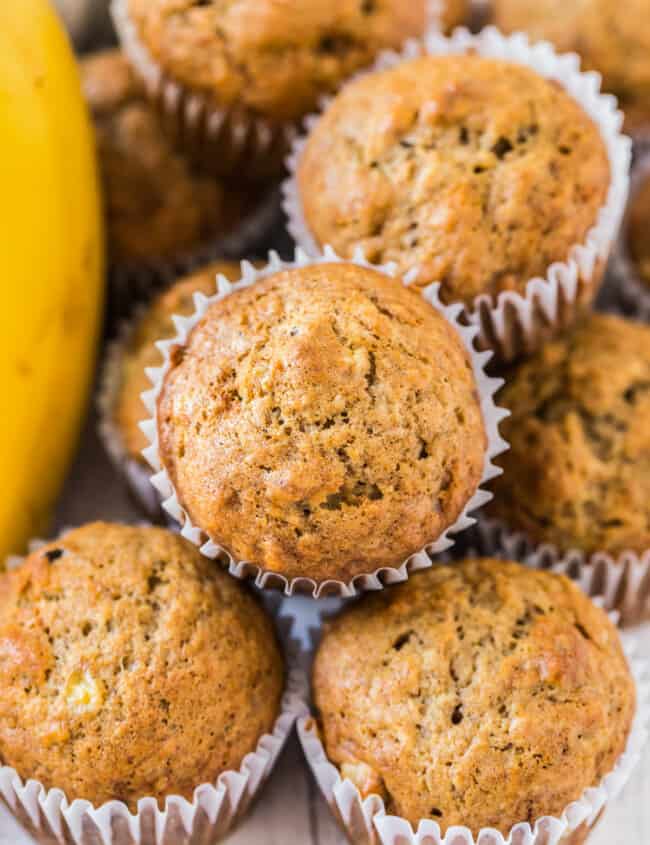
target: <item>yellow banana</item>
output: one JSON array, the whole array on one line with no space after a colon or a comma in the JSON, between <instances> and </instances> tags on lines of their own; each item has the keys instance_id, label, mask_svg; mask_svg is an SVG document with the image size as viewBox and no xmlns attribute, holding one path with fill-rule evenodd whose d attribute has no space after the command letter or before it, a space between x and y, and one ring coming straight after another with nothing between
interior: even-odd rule
<instances>
[{"instance_id":1,"label":"yellow banana","mask_svg":"<svg viewBox=\"0 0 650 845\"><path fill-rule=\"evenodd\" d=\"M103 296L103 243L99 190L92 132L82 97L75 61L69 43L48 0L22 0L0 4L0 565L6 554L22 551L26 540L44 529L66 473L77 440L93 370Z\"/></svg>"}]
</instances>

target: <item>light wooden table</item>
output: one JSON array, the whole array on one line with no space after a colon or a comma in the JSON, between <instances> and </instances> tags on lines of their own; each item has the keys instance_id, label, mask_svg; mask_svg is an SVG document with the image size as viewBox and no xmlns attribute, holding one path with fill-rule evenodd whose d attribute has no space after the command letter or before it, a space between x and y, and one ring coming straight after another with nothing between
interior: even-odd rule
<instances>
[{"instance_id":1,"label":"light wooden table","mask_svg":"<svg viewBox=\"0 0 650 845\"><path fill-rule=\"evenodd\" d=\"M273 775L252 811L242 824L227 840L227 845L341 845L345 842L320 796L303 761L299 745L294 737L289 743ZM124 489L112 472L97 441L91 422L84 438L80 454L69 482L59 513L59 524L71 526L93 519L106 519L134 521L140 517L131 506ZM589 841L589 845L650 845L650 746L632 779L617 802L608 808L606 814ZM0 806L0 845L32 845L31 840L11 820L4 809ZM306 626L309 622L312 602L297 598L297 612ZM641 631L645 653L650 657L650 624Z\"/></svg>"}]
</instances>

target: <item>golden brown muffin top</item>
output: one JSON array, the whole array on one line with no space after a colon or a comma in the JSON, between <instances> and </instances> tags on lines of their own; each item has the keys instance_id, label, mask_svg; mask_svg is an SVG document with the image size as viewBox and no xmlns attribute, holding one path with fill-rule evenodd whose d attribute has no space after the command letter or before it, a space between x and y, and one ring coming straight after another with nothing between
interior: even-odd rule
<instances>
[{"instance_id":1,"label":"golden brown muffin top","mask_svg":"<svg viewBox=\"0 0 650 845\"><path fill-rule=\"evenodd\" d=\"M356 70L369 64L382 49L398 47L409 37L420 35L425 30L427 0L313 0L209 0L199 3L194 0L128 0L128 10L142 41L156 62L171 76L190 89L202 91L213 97L218 105L245 109L275 121L295 121L316 107L320 96L333 90Z\"/></svg>"},{"instance_id":2,"label":"golden brown muffin top","mask_svg":"<svg viewBox=\"0 0 650 845\"><path fill-rule=\"evenodd\" d=\"M329 244L346 257L360 244L372 262L396 261L402 271L419 265L421 285L440 280L442 299L472 305L476 296L487 294L493 297L506 290L524 291L528 279L545 275L551 263L567 259L571 246L584 240L608 194L609 168L606 150L595 125L563 88L523 66L472 55L415 58L383 72L367 75L345 87L329 106L308 139L296 177L308 227L321 245Z\"/></svg>"},{"instance_id":3,"label":"golden brown muffin top","mask_svg":"<svg viewBox=\"0 0 650 845\"><path fill-rule=\"evenodd\" d=\"M617 95L624 111L631 107L633 115L640 107L645 111L645 120L650 120L650 10L647 0L581 0L577 2L565 2L561 0L493 0L495 23L505 32L526 31L534 40L549 39L562 52L574 51L580 53L585 68L599 71L603 76L603 89Z\"/></svg>"},{"instance_id":4,"label":"golden brown muffin top","mask_svg":"<svg viewBox=\"0 0 650 845\"><path fill-rule=\"evenodd\" d=\"M145 372L145 368L159 366L163 363L161 354L155 345L156 341L175 337L176 331L171 315L188 316L194 312L193 294L197 291L209 296L217 291L216 274L224 274L230 281L236 282L241 275L240 266L237 262L220 260L214 262L187 276L180 279L156 298L140 320L126 348L121 362L122 368L121 378L114 409L114 421L118 428L124 448L130 458L145 464L141 452L149 444L138 424L149 416L141 400L141 394L151 388L151 383Z\"/></svg>"},{"instance_id":5,"label":"golden brown muffin top","mask_svg":"<svg viewBox=\"0 0 650 845\"><path fill-rule=\"evenodd\" d=\"M650 286L650 172L631 201L629 213L627 234L628 238L628 245L632 258L636 265L639 275L644 282Z\"/></svg>"},{"instance_id":6,"label":"golden brown muffin top","mask_svg":"<svg viewBox=\"0 0 650 845\"><path fill-rule=\"evenodd\" d=\"M535 356L510 372L498 401L513 414L503 423L503 434L512 448L499 459L505 474L493 483L495 498L488 508L491 514L505 521L511 529L525 532L533 541L553 543L561 550L580 549L589 554L600 550L615 554L629 549L641 553L650 546L650 328L612 315L592 314L570 333L544 346Z\"/></svg>"},{"instance_id":7,"label":"golden brown muffin top","mask_svg":"<svg viewBox=\"0 0 650 845\"><path fill-rule=\"evenodd\" d=\"M398 566L453 524L481 481L486 441L473 369L459 335L439 312L399 280L354 264L325 263L278 272L213 304L191 333L187 345L176 350L162 388L158 409L160 457L192 522L237 558L288 577L346 580L388 566Z\"/></svg>"},{"instance_id":8,"label":"golden brown muffin top","mask_svg":"<svg viewBox=\"0 0 650 845\"><path fill-rule=\"evenodd\" d=\"M178 258L195 250L218 235L227 231L244 212L244 198L226 190L214 179L196 174L185 159L174 151L163 135L158 117L147 101L123 54L116 48L90 55L80 63L84 91L94 121L105 198L105 210L111 260L118 263Z\"/></svg>"},{"instance_id":9,"label":"golden brown muffin top","mask_svg":"<svg viewBox=\"0 0 650 845\"><path fill-rule=\"evenodd\" d=\"M453 825L467 825L476 835L482 827L495 827L506 835L514 824L560 813L588 787L597 785L623 752L635 709L635 689L615 626L568 578L502 561L481 559L440 566L412 575L409 582L366 597L343 612L327 627L314 664L313 691L327 755L365 796L376 792L387 802L387 812L405 817L416 827L421 818L434 818L444 831Z\"/></svg>"},{"instance_id":10,"label":"golden brown muffin top","mask_svg":"<svg viewBox=\"0 0 650 845\"><path fill-rule=\"evenodd\" d=\"M269 618L243 586L203 558L191 544L163 529L96 523L74 530L30 555L19 568L0 577L0 758L25 778L36 778L48 788L62 788L70 800L84 797L97 805L112 799L124 800L133 811L140 797L179 794L191 801L195 786L213 781L225 770L238 769L245 755L254 750L261 735L271 730L279 711L283 684L283 662Z\"/></svg>"}]
</instances>

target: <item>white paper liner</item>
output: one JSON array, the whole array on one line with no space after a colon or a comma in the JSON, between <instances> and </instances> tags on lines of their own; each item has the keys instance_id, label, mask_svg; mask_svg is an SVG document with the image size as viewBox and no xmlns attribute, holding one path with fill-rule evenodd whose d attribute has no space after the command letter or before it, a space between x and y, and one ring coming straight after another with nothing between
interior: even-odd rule
<instances>
[{"instance_id":1,"label":"white paper liner","mask_svg":"<svg viewBox=\"0 0 650 845\"><path fill-rule=\"evenodd\" d=\"M237 560L225 549L193 523L178 499L172 483L160 460L158 445L157 400L170 365L170 354L175 347L185 344L190 332L211 304L272 274L289 269L323 263L353 263L396 277L395 265L373 265L366 261L360 249L351 260L341 259L330 247L326 247L318 257L309 257L298 247L293 262L283 262L274 251L269 254L269 264L258 271L247 262L242 262L243 276L235 285L221 275L217 276L218 293L211 297L195 294L195 314L189 317L173 316L179 334L169 340L159 341L157 345L164 357L164 365L146 370L154 388L142 394L142 400L152 416L140 425L151 445L142 452L155 472L150 480L163 497L163 507L181 527L181 534L199 547L203 554L214 559L219 558L227 565L229 573L238 578L252 578L258 588L282 588L287 596L297 592L308 592L316 598L326 595L354 596L358 590L379 590L386 585L406 580L410 572L431 566L431 555L441 553L454 543L449 535L464 530L476 521L468 515L491 499L492 495L480 486L502 473L492 460L508 447L498 433L498 424L509 412L495 405L494 395L503 383L501 379L488 377L484 369L493 353L476 351L473 343L479 328L475 325L465 326L458 321L461 305L443 306L438 297L438 284L432 284L422 294L457 331L470 357L481 402L481 410L488 442L481 482L456 522L428 545L395 567L380 568L371 573L357 575L348 582L329 580L319 583L307 578L296 578L289 580L279 573L265 570L250 562ZM405 285L410 283L408 275L402 278Z\"/></svg>"},{"instance_id":2,"label":"white paper liner","mask_svg":"<svg viewBox=\"0 0 650 845\"><path fill-rule=\"evenodd\" d=\"M184 85L165 73L139 38L136 27L129 17L128 0L111 0L110 10L121 45L144 82L149 96L156 104L164 119L166 130L189 155L207 169L224 173L232 172L238 165L244 165L249 177L281 171L284 157L296 132L294 123L280 123L255 114L244 106L239 107L219 108L210 95L187 89ZM441 0L428 0L428 27L437 28L441 12Z\"/></svg>"},{"instance_id":3,"label":"white paper liner","mask_svg":"<svg viewBox=\"0 0 650 845\"><path fill-rule=\"evenodd\" d=\"M630 253L628 239L628 215L625 215L614 253L613 270L618 286L618 292L621 303L625 311L646 321L650 320L650 284L641 279L637 266ZM650 144L637 148L633 166L628 210L629 211L636 195L646 180L650 180ZM648 224L648 237L650 240L650 218Z\"/></svg>"},{"instance_id":4,"label":"white paper liner","mask_svg":"<svg viewBox=\"0 0 650 845\"><path fill-rule=\"evenodd\" d=\"M179 277L186 275L206 264L219 259L238 259L253 252L260 247L274 224L281 217L280 200L277 191L271 190L236 226L232 231L214 239L211 243L200 245L194 250L172 259L159 260L154 257L145 262L122 263L114 264L109 268L108 279L109 305L110 316L112 320L125 318L135 303L147 300L153 292L159 290Z\"/></svg>"},{"instance_id":5,"label":"white paper liner","mask_svg":"<svg viewBox=\"0 0 650 845\"><path fill-rule=\"evenodd\" d=\"M475 535L479 553L487 555L495 555L519 561L532 568L549 570L567 575L578 582L583 590L590 596L602 596L605 609L619 611L622 625L634 624L650 618L650 549L640 555L630 550L614 556L603 551L588 555L578 550L561 551L551 544L535 544L524 533L511 530L502 522L479 514Z\"/></svg>"},{"instance_id":6,"label":"white paper liner","mask_svg":"<svg viewBox=\"0 0 650 845\"><path fill-rule=\"evenodd\" d=\"M204 845L218 840L240 821L270 775L297 719L308 712L307 701L308 682L302 664L302 652L292 633L293 618L277 614L279 609L265 597L264 604L274 617L279 639L284 648L286 680L279 713L271 733L261 736L254 751L244 756L239 769L222 772L215 782L198 785L191 802L179 795L166 796L163 811L154 797L144 797L138 801L137 812L132 813L122 801L109 801L96 808L90 801L77 799L70 802L62 790L55 788L48 790L37 780L24 781L12 767L0 765L0 799L35 839L48 844L75 845L170 845L177 842L187 845ZM24 557L12 556L5 561L6 569L15 569L23 562ZM27 547L30 553L43 546L46 541L34 538Z\"/></svg>"},{"instance_id":7,"label":"white paper liner","mask_svg":"<svg viewBox=\"0 0 650 845\"><path fill-rule=\"evenodd\" d=\"M457 29L449 38L431 30L422 41L410 40L401 54L390 51L381 54L372 69L356 75L355 80L368 73L387 69L423 54L440 55L474 52L483 56L502 59L530 67L542 76L559 82L593 120L598 127L609 157L611 182L606 203L600 210L595 224L582 243L571 246L566 261L551 264L545 276L528 280L524 294L513 291L502 291L495 300L489 295L477 296L471 310L466 309L466 318L480 329L478 342L481 348L492 348L500 360L508 361L533 351L550 335L573 321L577 312L588 304L596 294L619 229L628 193L631 140L621 134L623 115L617 109L616 98L600 93L600 76L593 72L580 72L580 58L575 54L558 55L548 41L531 44L523 32L507 37L491 26L474 35L464 28ZM288 229L297 244L309 254L317 254L318 247L305 218L296 175L308 136L333 98L327 98L322 101L320 113L305 119L306 134L294 139L287 163L290 175L283 185L283 206L288 218Z\"/></svg>"},{"instance_id":8,"label":"white paper liner","mask_svg":"<svg viewBox=\"0 0 650 845\"><path fill-rule=\"evenodd\" d=\"M130 318L119 325L116 338L109 342L106 349L101 371L96 402L99 416L97 430L105 450L115 468L124 479L137 502L149 519L159 523L162 513L160 496L151 483L148 467L140 460L136 460L129 454L115 420L114 415L122 383L123 365L124 356L135 331L148 308L144 303L135 308ZM144 417L145 411L144 405L142 411Z\"/></svg>"},{"instance_id":9,"label":"white paper liner","mask_svg":"<svg viewBox=\"0 0 650 845\"><path fill-rule=\"evenodd\" d=\"M403 817L387 815L381 796L371 795L363 799L358 789L350 780L342 778L339 769L328 759L313 716L309 714L299 717L297 723L298 736L310 769L331 811L352 842L367 845L571 845L584 842L583 837L596 822L608 802L615 800L629 779L647 742L650 717L650 665L645 657L639 654L638 641L632 632L620 631L621 641L636 686L637 708L625 750L610 773L604 777L598 786L587 788L579 799L568 805L559 817L543 816L532 827L527 821L515 825L506 836L496 829L484 828L476 836L465 826L451 826L442 837L438 823L429 819L421 820L416 831ZM610 616L615 623L618 617L614 611ZM596 597L594 602L602 606L602 601Z\"/></svg>"}]
</instances>

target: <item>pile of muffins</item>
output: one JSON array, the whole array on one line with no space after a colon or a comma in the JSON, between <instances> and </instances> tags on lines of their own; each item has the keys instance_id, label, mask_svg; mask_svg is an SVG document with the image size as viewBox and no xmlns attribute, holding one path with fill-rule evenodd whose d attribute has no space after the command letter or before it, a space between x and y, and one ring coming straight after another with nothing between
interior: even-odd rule
<instances>
[{"instance_id":1,"label":"pile of muffins","mask_svg":"<svg viewBox=\"0 0 650 845\"><path fill-rule=\"evenodd\" d=\"M650 341L641 286L650 287L650 206L642 137L650 112L650 34L639 2L493 2L497 29L447 31L471 18L464 2L333 0L326 2L113 0L113 13L122 47L82 60L84 84L97 127L114 281L131 314L107 351L99 398L101 433L109 455L151 525L88 524L40 546L0 577L0 796L39 837L79 843L211 842L226 834L257 796L295 722L307 762L349 840L374 845L584 842L606 805L628 777L646 735L648 690L627 639L605 610L615 610L628 625L650 617ZM278 609L273 589L341 600L315 633L309 695L289 637L276 626L296 611L291 597ZM297 245L292 261L253 253L271 219L266 199L282 179L287 228ZM622 133L624 117L595 75L538 38L580 53L625 110L625 128L637 133L632 202L628 210L631 144ZM604 285L619 314L594 308L613 252L618 258Z\"/></svg>"}]
</instances>

